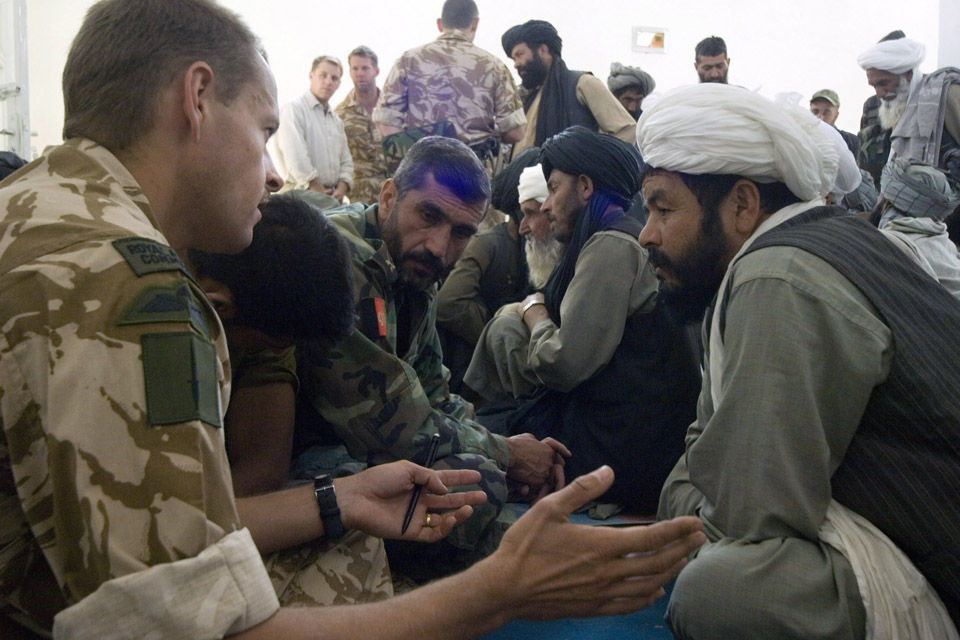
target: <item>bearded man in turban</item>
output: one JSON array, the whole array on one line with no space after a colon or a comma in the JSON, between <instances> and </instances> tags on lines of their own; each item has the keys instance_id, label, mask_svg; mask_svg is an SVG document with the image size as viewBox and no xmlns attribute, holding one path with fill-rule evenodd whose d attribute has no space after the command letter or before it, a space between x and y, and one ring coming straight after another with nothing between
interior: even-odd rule
<instances>
[{"instance_id":1,"label":"bearded man in turban","mask_svg":"<svg viewBox=\"0 0 960 640\"><path fill-rule=\"evenodd\" d=\"M617 479L604 499L650 513L655 509L662 482L682 451L683 434L693 417L700 377L693 351L681 327L658 301L658 284L645 252L637 241L641 224L624 213L639 187L640 156L634 146L581 127L573 127L547 141L542 148L541 163L549 194L542 206L565 252L543 290L504 308L485 329L464 381L489 400L501 400L510 395L524 398L506 420L506 431L550 434L567 445L572 454L565 473L606 463L614 469Z\"/></svg>"},{"instance_id":2,"label":"bearded man in turban","mask_svg":"<svg viewBox=\"0 0 960 640\"><path fill-rule=\"evenodd\" d=\"M502 35L502 45L507 56L513 60L522 82L521 92L527 124L523 139L515 145L514 153L531 146L541 146L545 140L571 126L579 125L618 137L625 142L632 143L635 121L598 78L589 72L569 70L561 56L562 40L553 25L543 20L531 20L523 24L512 27Z\"/></svg>"},{"instance_id":3,"label":"bearded man in turban","mask_svg":"<svg viewBox=\"0 0 960 640\"><path fill-rule=\"evenodd\" d=\"M656 85L655 81L651 75L640 68L624 65L618 62L612 62L610 69L610 74L607 80L607 86L611 92L630 114L633 118L638 119L642 113L641 104L645 97L654 91Z\"/></svg>"},{"instance_id":4,"label":"bearded man in turban","mask_svg":"<svg viewBox=\"0 0 960 640\"><path fill-rule=\"evenodd\" d=\"M957 638L954 626L960 619L960 438L960 345L960 303L866 221L822 202L837 180L837 148L811 114L732 87L705 84L669 93L640 117L637 140L646 165L642 179L649 218L640 237L666 286L679 293L692 292L708 307L704 322L704 379L696 417L687 434L686 449L664 486L658 516L698 514L709 542L679 575L668 609L667 622L677 638Z\"/></svg>"},{"instance_id":5,"label":"bearded man in turban","mask_svg":"<svg viewBox=\"0 0 960 640\"><path fill-rule=\"evenodd\" d=\"M866 71L867 79L881 101L879 116L881 127L891 131L891 158L902 157L918 160L946 170L960 180L960 68L946 67L926 75L921 74L919 67L927 51L922 43L905 37L880 42L861 54L856 62Z\"/></svg>"},{"instance_id":6,"label":"bearded man in turban","mask_svg":"<svg viewBox=\"0 0 960 640\"><path fill-rule=\"evenodd\" d=\"M889 162L884 169L881 181L881 194L883 198L883 212L880 221L880 230L897 243L920 264L929 275L936 279L956 297L960 300L960 253L954 243L950 240L944 220L960 206L960 200L943 172L924 163L906 158L898 158Z\"/></svg>"}]
</instances>

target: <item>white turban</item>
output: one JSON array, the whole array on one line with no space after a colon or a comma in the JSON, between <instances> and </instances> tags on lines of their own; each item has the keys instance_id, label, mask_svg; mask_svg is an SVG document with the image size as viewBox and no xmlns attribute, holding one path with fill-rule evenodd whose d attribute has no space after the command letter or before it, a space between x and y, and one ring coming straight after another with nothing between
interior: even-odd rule
<instances>
[{"instance_id":1,"label":"white turban","mask_svg":"<svg viewBox=\"0 0 960 640\"><path fill-rule=\"evenodd\" d=\"M705 83L671 91L641 115L637 128L637 142L645 163L652 167L692 174L717 174L740 175L760 183L782 182L799 198L808 201L826 196L832 189L837 176L838 156L832 139L820 126L820 121L807 110L785 104L780 106L761 96L739 87L714 83Z\"/></svg>"},{"instance_id":2,"label":"white turban","mask_svg":"<svg viewBox=\"0 0 960 640\"><path fill-rule=\"evenodd\" d=\"M542 204L546 199L548 194L546 181L543 174L543 170L540 164L525 168L520 175L518 186L518 202L521 203L531 200L536 200Z\"/></svg>"},{"instance_id":3,"label":"white turban","mask_svg":"<svg viewBox=\"0 0 960 640\"><path fill-rule=\"evenodd\" d=\"M820 125L833 142L836 151L838 155L838 170L836 179L831 191L835 197L835 205L841 197L853 191L859 186L862 180L862 175L853 155L843 138L835 127L821 121Z\"/></svg>"},{"instance_id":4,"label":"white turban","mask_svg":"<svg viewBox=\"0 0 960 640\"><path fill-rule=\"evenodd\" d=\"M876 69L899 75L915 69L922 63L925 57L926 49L922 43L909 38L902 38L877 43L859 55L856 62L865 70Z\"/></svg>"}]
</instances>

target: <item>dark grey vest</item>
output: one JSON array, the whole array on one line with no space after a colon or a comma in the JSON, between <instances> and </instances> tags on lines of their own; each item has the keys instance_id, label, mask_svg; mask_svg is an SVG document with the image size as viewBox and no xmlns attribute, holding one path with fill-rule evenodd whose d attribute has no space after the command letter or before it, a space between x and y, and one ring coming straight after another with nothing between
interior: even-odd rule
<instances>
[{"instance_id":1,"label":"dark grey vest","mask_svg":"<svg viewBox=\"0 0 960 640\"><path fill-rule=\"evenodd\" d=\"M895 350L888 379L872 391L855 436L831 482L834 499L871 521L899 546L938 591L956 625L960 626L960 303L864 220L834 207L819 207L803 213L761 236L745 253L771 246L795 246L826 261L857 287L874 306L883 322L891 329Z\"/></svg>"},{"instance_id":2,"label":"dark grey vest","mask_svg":"<svg viewBox=\"0 0 960 640\"><path fill-rule=\"evenodd\" d=\"M577 98L577 86L580 76L588 72L567 70L567 79L564 86L566 93L564 103L566 110L565 118L566 118L565 128L577 125L583 126L593 131L599 131L599 126L591 111L586 106L581 104Z\"/></svg>"}]
</instances>

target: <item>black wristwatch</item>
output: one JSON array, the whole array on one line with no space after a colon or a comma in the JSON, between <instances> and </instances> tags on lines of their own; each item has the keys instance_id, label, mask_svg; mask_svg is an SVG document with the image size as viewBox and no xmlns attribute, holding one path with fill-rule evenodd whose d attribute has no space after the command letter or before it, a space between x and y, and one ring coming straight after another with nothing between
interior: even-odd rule
<instances>
[{"instance_id":1,"label":"black wristwatch","mask_svg":"<svg viewBox=\"0 0 960 640\"><path fill-rule=\"evenodd\" d=\"M329 474L315 476L314 483L315 494L320 513L320 517L324 527L325 537L331 539L337 539L343 536L346 532L342 522L332 478Z\"/></svg>"}]
</instances>

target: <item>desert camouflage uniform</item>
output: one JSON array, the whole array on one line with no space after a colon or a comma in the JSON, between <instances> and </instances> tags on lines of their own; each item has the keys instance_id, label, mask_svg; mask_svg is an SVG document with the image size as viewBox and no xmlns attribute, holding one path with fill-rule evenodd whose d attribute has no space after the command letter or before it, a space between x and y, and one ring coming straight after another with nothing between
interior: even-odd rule
<instances>
[{"instance_id":1,"label":"desert camouflage uniform","mask_svg":"<svg viewBox=\"0 0 960 640\"><path fill-rule=\"evenodd\" d=\"M526 118L511 75L505 64L492 54L474 45L463 30L450 30L443 33L433 42L407 51L399 58L387 76L378 105L373 114L373 121L396 127L416 127L445 120L453 123L461 141L468 145L475 145L493 137L499 141L500 134L525 124Z\"/></svg>"},{"instance_id":2,"label":"desert camouflage uniform","mask_svg":"<svg viewBox=\"0 0 960 640\"><path fill-rule=\"evenodd\" d=\"M369 204L377 203L381 187L388 176L381 142L382 137L377 126L356 99L355 89L351 89L345 99L335 108L335 112L342 120L349 148L354 164L354 183L349 195L351 202Z\"/></svg>"},{"instance_id":3,"label":"desert camouflage uniform","mask_svg":"<svg viewBox=\"0 0 960 640\"><path fill-rule=\"evenodd\" d=\"M309 343L297 345L298 371L302 395L321 417L320 429L332 428L354 458L376 465L404 458L424 465L432 435L439 432L441 440L436 468L472 468L482 472L480 488L488 494L488 504L476 508L470 520L453 531L448 541L458 548L488 551L488 527L506 501L505 471L509 463L506 442L467 417L467 408L461 397L448 393L448 372L442 364L436 325L436 285L423 292L404 292L398 284L399 275L380 236L377 206L350 205L326 213L352 246L354 283L358 320L351 336L326 353ZM409 313L409 345L398 352L398 312Z\"/></svg>"},{"instance_id":4,"label":"desert camouflage uniform","mask_svg":"<svg viewBox=\"0 0 960 640\"><path fill-rule=\"evenodd\" d=\"M127 631L141 637L213 637L250 628L275 613L279 601L251 537L239 524L221 426L230 388L230 372L224 333L214 310L161 234L146 197L125 167L105 149L86 139L72 139L48 152L0 189L0 417L0 604L3 614L34 630L49 633L56 617L57 633L71 637L102 637ZM367 572L381 581L379 568ZM366 552L375 564L377 553Z\"/></svg>"}]
</instances>

